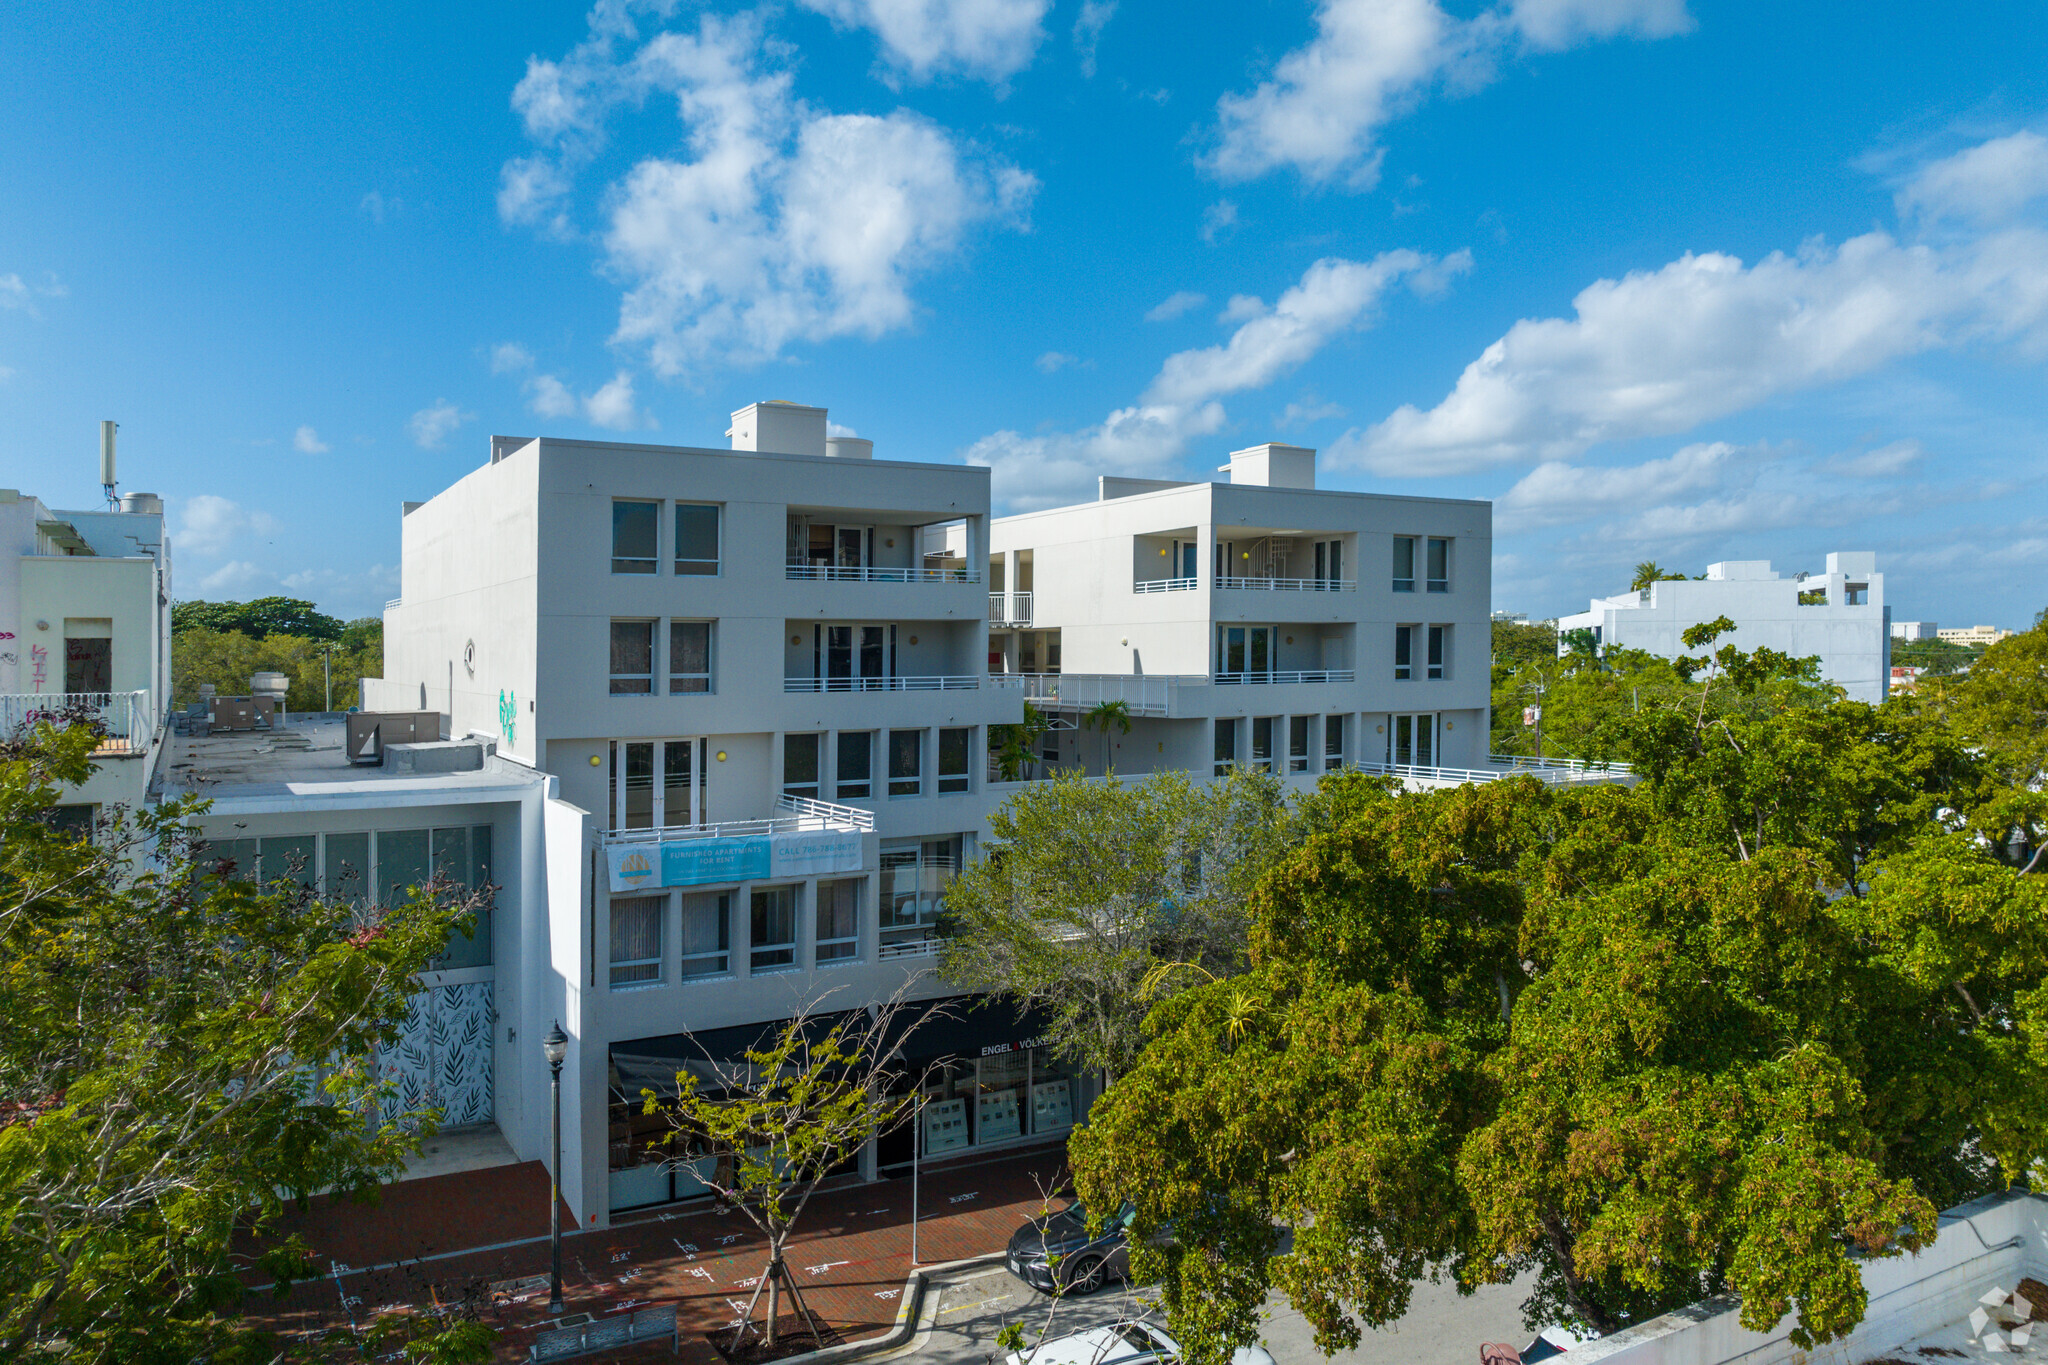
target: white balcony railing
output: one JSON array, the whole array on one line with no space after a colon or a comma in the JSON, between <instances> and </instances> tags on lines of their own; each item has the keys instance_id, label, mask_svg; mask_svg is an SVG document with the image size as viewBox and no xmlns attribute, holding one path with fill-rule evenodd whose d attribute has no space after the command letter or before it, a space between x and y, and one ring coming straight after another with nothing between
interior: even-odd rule
<instances>
[{"instance_id":1,"label":"white balcony railing","mask_svg":"<svg viewBox=\"0 0 2048 1365\"><path fill-rule=\"evenodd\" d=\"M864 808L784 793L777 798L778 808L792 813L800 819L814 820L821 827L852 828L871 833L875 826L875 812Z\"/></svg>"},{"instance_id":2,"label":"white balcony railing","mask_svg":"<svg viewBox=\"0 0 2048 1365\"><path fill-rule=\"evenodd\" d=\"M37 723L47 720L60 727L79 721L95 722L104 730L104 737L97 751L101 755L126 755L147 753L155 730L154 709L149 691L109 693L61 693L0 694L0 737L12 740Z\"/></svg>"},{"instance_id":3,"label":"white balcony railing","mask_svg":"<svg viewBox=\"0 0 2048 1365\"><path fill-rule=\"evenodd\" d=\"M1208 705L1204 700L1210 688L1218 686L1249 686L1355 682L1355 671L1347 669L1223 673L1208 675L1009 674L992 677L992 685L1023 686L1026 698L1046 710L1087 711L1104 702L1123 702L1133 715L1166 716L1208 714Z\"/></svg>"},{"instance_id":4,"label":"white balcony railing","mask_svg":"<svg viewBox=\"0 0 2048 1365\"><path fill-rule=\"evenodd\" d=\"M785 564L785 576L788 580L904 583L945 583L978 584L983 577L979 571L964 569L944 569L873 567L851 567L827 565Z\"/></svg>"},{"instance_id":5,"label":"white balcony railing","mask_svg":"<svg viewBox=\"0 0 2048 1365\"><path fill-rule=\"evenodd\" d=\"M1532 776L1548 784L1562 785L1580 782L1599 782L1629 775L1628 764L1619 764L1608 767L1598 764L1549 767L1496 765L1481 769L1468 769L1422 764L1357 762L1346 765L1346 770L1447 784L1486 783L1517 775Z\"/></svg>"},{"instance_id":6,"label":"white balcony railing","mask_svg":"<svg viewBox=\"0 0 2048 1365\"><path fill-rule=\"evenodd\" d=\"M755 819L608 831L605 836L607 843L654 843L708 839L754 837L831 829L872 833L875 823L874 812L858 807L785 794L777 798L776 807L783 814Z\"/></svg>"},{"instance_id":7,"label":"white balcony railing","mask_svg":"<svg viewBox=\"0 0 2048 1365\"><path fill-rule=\"evenodd\" d=\"M1285 578L1222 576L1215 581L1218 589L1233 590L1328 592L1333 591L1356 591L1356 580L1331 578Z\"/></svg>"},{"instance_id":8,"label":"white balcony railing","mask_svg":"<svg viewBox=\"0 0 2048 1365\"><path fill-rule=\"evenodd\" d=\"M831 693L920 692L977 690L989 681L986 675L927 675L923 676L855 677L816 677L802 676L784 677L785 693Z\"/></svg>"},{"instance_id":9,"label":"white balcony railing","mask_svg":"<svg viewBox=\"0 0 2048 1365\"><path fill-rule=\"evenodd\" d=\"M1492 753L1487 756L1489 765L1516 770L1531 769L1580 773L1587 772L1604 772L1633 773L1632 765L1626 762L1616 761L1584 760L1565 758L1541 758L1529 756Z\"/></svg>"},{"instance_id":10,"label":"white balcony railing","mask_svg":"<svg viewBox=\"0 0 2048 1365\"><path fill-rule=\"evenodd\" d=\"M1211 679L1217 686L1323 683L1348 683L1356 681L1354 670L1346 669L1329 670L1253 671L1214 674Z\"/></svg>"},{"instance_id":11,"label":"white balcony railing","mask_svg":"<svg viewBox=\"0 0 2048 1365\"><path fill-rule=\"evenodd\" d=\"M1136 581L1133 586L1134 592L1140 594L1196 590L1199 585L1198 579L1191 577Z\"/></svg>"},{"instance_id":12,"label":"white balcony railing","mask_svg":"<svg viewBox=\"0 0 2048 1365\"><path fill-rule=\"evenodd\" d=\"M1007 619L1005 615L1006 605L1006 594L991 591L988 595L988 620L993 623L1002 623Z\"/></svg>"},{"instance_id":13,"label":"white balcony railing","mask_svg":"<svg viewBox=\"0 0 2048 1365\"><path fill-rule=\"evenodd\" d=\"M1030 590L1006 593L990 592L989 597L989 621L1000 624L1029 625L1033 620L1033 594Z\"/></svg>"}]
</instances>

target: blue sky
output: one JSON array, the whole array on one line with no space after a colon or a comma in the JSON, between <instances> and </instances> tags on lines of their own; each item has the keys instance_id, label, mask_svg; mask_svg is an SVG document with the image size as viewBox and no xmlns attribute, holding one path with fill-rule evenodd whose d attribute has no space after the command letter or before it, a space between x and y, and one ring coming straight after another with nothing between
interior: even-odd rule
<instances>
[{"instance_id":1,"label":"blue sky","mask_svg":"<svg viewBox=\"0 0 2048 1365\"><path fill-rule=\"evenodd\" d=\"M398 503L429 496L484 459L493 431L719 445L732 408L771 396L824 405L886 458L988 463L1004 510L1087 496L1098 473L1207 477L1230 449L1276 438L1319 447L1324 486L1496 500L1496 607L1550 616L1622 587L1638 559L1695 572L1724 557L1816 570L1829 549L1876 549L1896 618L2023 626L2048 600L2043 362L2048 356L2048 28L2030 3L1724 5L1705 0L1257 0L1228 6L1122 0L790 0L782 5L218 6L10 6L0 28L0 478L63 506L93 503L97 420L122 421L123 486L167 496L183 598L296 593L353 616L397 594Z\"/></svg>"}]
</instances>

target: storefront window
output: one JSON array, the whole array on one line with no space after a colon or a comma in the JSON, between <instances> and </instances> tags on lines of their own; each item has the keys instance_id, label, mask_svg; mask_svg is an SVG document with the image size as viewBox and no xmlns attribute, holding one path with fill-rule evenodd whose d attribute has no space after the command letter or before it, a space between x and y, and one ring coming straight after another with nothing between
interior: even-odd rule
<instances>
[{"instance_id":1,"label":"storefront window","mask_svg":"<svg viewBox=\"0 0 2048 1365\"><path fill-rule=\"evenodd\" d=\"M986 1143L1022 1135L1030 1057L1027 1052L1018 1051L979 1059L976 1101L976 1143Z\"/></svg>"},{"instance_id":2,"label":"storefront window","mask_svg":"<svg viewBox=\"0 0 2048 1365\"><path fill-rule=\"evenodd\" d=\"M1072 1064L1059 1058L1051 1047L1038 1047L1029 1052L1031 1072L1030 1097L1030 1132L1035 1135L1056 1133L1073 1127L1077 1111L1078 1071Z\"/></svg>"}]
</instances>

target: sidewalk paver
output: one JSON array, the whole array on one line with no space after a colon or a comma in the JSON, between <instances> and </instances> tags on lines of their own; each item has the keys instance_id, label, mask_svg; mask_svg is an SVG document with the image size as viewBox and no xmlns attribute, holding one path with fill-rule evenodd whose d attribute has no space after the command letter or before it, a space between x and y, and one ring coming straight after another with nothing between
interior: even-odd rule
<instances>
[{"instance_id":1,"label":"sidewalk paver","mask_svg":"<svg viewBox=\"0 0 2048 1365\"><path fill-rule=\"evenodd\" d=\"M299 1283L282 1300L251 1296L251 1317L281 1332L319 1331L442 1295L497 1285L489 1318L505 1332L502 1360L523 1360L536 1333L550 1325L545 1314L549 1260L546 1175L537 1163L439 1176L388 1187L375 1207L323 1199L283 1230L299 1232L327 1273L319 1280ZM740 1214L698 1205L627 1216L605 1231L572 1231L566 1220L563 1259L565 1312L603 1317L655 1304L677 1303L687 1361L717 1361L704 1334L730 1324L744 1306L764 1263L765 1241ZM814 1312L848 1341L883 1334L894 1324L911 1263L911 1181L905 1178L826 1190L814 1197L786 1254ZM1063 1145L966 1159L922 1173L917 1234L920 1264L946 1263L1000 1251L1021 1221L1040 1210L1045 1190L1065 1187ZM640 1348L629 1354L667 1357L666 1348Z\"/></svg>"}]
</instances>

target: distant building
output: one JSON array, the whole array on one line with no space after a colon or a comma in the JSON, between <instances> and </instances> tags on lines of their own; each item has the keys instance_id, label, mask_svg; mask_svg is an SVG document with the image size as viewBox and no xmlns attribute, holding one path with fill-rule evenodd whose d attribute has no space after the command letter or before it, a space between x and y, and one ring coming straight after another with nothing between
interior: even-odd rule
<instances>
[{"instance_id":1,"label":"distant building","mask_svg":"<svg viewBox=\"0 0 2048 1365\"><path fill-rule=\"evenodd\" d=\"M1577 629L1590 629L1599 645L1643 650L1670 659L1693 653L1680 638L1687 628L1725 616L1736 622L1736 631L1716 642L1751 651L1764 646L1795 657L1819 656L1822 677L1842 687L1850 698L1874 704L1885 699L1890 673L1890 629L1881 573L1876 572L1874 552L1829 553L1825 574L1781 578L1767 561L1733 561L1709 565L1706 579L1661 581L1639 591L1592 601L1589 611L1557 620L1560 637Z\"/></svg>"},{"instance_id":2,"label":"distant building","mask_svg":"<svg viewBox=\"0 0 2048 1365\"><path fill-rule=\"evenodd\" d=\"M1937 637L1944 642L1968 646L1984 646L1996 643L2015 634L2010 630L1987 625L1977 625L1972 627L1940 629Z\"/></svg>"},{"instance_id":3,"label":"distant building","mask_svg":"<svg viewBox=\"0 0 2048 1365\"><path fill-rule=\"evenodd\" d=\"M1938 630L1937 622L1929 621L1894 621L1891 626L1891 635L1893 639L1907 641L1924 641L1937 639Z\"/></svg>"},{"instance_id":4,"label":"distant building","mask_svg":"<svg viewBox=\"0 0 2048 1365\"><path fill-rule=\"evenodd\" d=\"M41 717L93 716L107 734L94 758L100 768L85 784L62 795L58 814L84 826L103 804L141 805L157 755L159 732L170 694L169 648L170 558L159 497L138 492L121 497L118 510L58 511L15 489L0 489L0 738L10 738Z\"/></svg>"}]
</instances>

